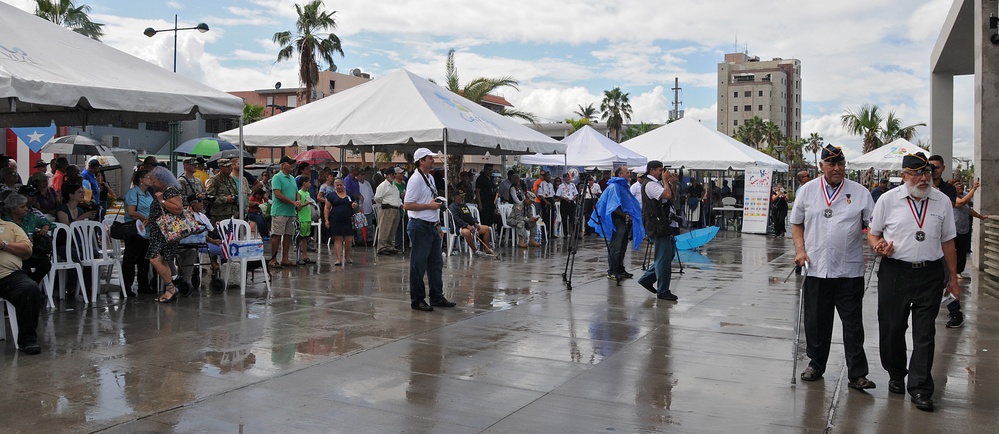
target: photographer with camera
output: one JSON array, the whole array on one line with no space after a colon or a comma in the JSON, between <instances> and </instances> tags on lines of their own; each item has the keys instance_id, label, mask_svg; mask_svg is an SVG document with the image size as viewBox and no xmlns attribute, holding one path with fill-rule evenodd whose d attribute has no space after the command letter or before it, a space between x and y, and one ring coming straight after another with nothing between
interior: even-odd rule
<instances>
[{"instance_id":1,"label":"photographer with camera","mask_svg":"<svg viewBox=\"0 0 999 434\"><path fill-rule=\"evenodd\" d=\"M445 205L439 198L435 182L430 173L433 167L435 154L426 148L419 148L414 154L414 163L418 167L408 182L403 205L403 209L407 211L409 218L408 232L413 246L410 259L410 272L409 277L411 304L412 309L428 312L433 311L433 307L453 307L457 304L446 299L443 293L443 257L440 224L440 211ZM425 273L429 281L430 291L430 303L425 302L426 290L423 279Z\"/></svg>"},{"instance_id":2,"label":"photographer with camera","mask_svg":"<svg viewBox=\"0 0 999 434\"><path fill-rule=\"evenodd\" d=\"M677 231L679 218L675 214L672 201L674 196L673 189L678 177L671 172L665 171L663 162L655 160L647 162L647 175L648 179L643 190L643 198L642 217L647 235L655 247L654 265L647 270L638 280L639 284L657 296L659 300L677 301L678 297L670 291L671 265L675 247L673 238Z\"/></svg>"}]
</instances>

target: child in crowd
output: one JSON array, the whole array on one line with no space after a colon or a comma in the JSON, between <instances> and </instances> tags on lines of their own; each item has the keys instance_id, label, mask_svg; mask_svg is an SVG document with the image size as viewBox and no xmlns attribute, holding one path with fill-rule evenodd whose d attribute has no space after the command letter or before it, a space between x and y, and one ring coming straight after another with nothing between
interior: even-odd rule
<instances>
[{"instance_id":1,"label":"child in crowd","mask_svg":"<svg viewBox=\"0 0 999 434\"><path fill-rule=\"evenodd\" d=\"M301 208L298 213L299 229L299 244L300 258L297 265L313 264L315 261L308 257L308 242L311 237L312 215L312 208L311 204L315 204L315 200L312 199L310 192L311 187L310 176L308 174L298 176L296 180L299 189L298 193L298 197Z\"/></svg>"}]
</instances>

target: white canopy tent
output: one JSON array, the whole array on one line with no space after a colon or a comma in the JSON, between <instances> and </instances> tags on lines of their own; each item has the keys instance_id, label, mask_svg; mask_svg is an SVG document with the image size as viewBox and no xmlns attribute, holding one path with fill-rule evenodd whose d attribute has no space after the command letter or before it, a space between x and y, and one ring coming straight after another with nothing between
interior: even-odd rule
<instances>
[{"instance_id":1,"label":"white canopy tent","mask_svg":"<svg viewBox=\"0 0 999 434\"><path fill-rule=\"evenodd\" d=\"M788 165L695 120L688 118L684 118L658 128L622 143L620 145L650 159L662 161L667 166L698 170L744 170L748 167L767 167L779 172L788 172Z\"/></svg>"},{"instance_id":2,"label":"white canopy tent","mask_svg":"<svg viewBox=\"0 0 999 434\"><path fill-rule=\"evenodd\" d=\"M615 162L625 163L630 167L644 167L649 159L622 146L600 133L590 126L587 125L560 141L566 145L565 156L536 154L520 157L521 164L578 166L589 169L594 168L600 170L611 170Z\"/></svg>"},{"instance_id":3,"label":"white canopy tent","mask_svg":"<svg viewBox=\"0 0 999 434\"><path fill-rule=\"evenodd\" d=\"M385 152L394 151L413 152L416 148L425 147L435 151L447 151L447 146L460 146L461 153L476 154L503 154L564 153L566 145L468 100L405 70L397 70L381 78L243 127L243 139L248 146L285 147L294 145L310 147L334 146ZM236 129L219 134L221 138L232 141L240 139Z\"/></svg>"},{"instance_id":4,"label":"white canopy tent","mask_svg":"<svg viewBox=\"0 0 999 434\"><path fill-rule=\"evenodd\" d=\"M171 121L194 119L199 112L204 118L241 117L244 104L241 99L164 69L23 11L0 1L0 119L0 127L48 126L53 120L59 125L78 126L124 122Z\"/></svg>"},{"instance_id":5,"label":"white canopy tent","mask_svg":"<svg viewBox=\"0 0 999 434\"><path fill-rule=\"evenodd\" d=\"M901 170L903 156L909 153L919 152L925 150L905 139L899 138L890 143L849 161L847 166L851 170L865 170L869 169L882 170Z\"/></svg>"}]
</instances>

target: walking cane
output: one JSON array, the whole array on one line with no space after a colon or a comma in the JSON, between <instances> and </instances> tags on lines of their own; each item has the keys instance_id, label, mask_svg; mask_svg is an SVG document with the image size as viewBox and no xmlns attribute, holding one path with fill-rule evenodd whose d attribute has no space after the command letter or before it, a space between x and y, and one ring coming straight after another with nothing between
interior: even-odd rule
<instances>
[{"instance_id":1,"label":"walking cane","mask_svg":"<svg viewBox=\"0 0 999 434\"><path fill-rule=\"evenodd\" d=\"M491 255L497 260L501 259L499 255L495 253L483 239L479 236L477 232L473 232L475 237L481 244L481 248Z\"/></svg>"},{"instance_id":2,"label":"walking cane","mask_svg":"<svg viewBox=\"0 0 999 434\"><path fill-rule=\"evenodd\" d=\"M796 384L797 374L797 366L799 346L801 317L803 313L803 294L805 283L804 280L799 291L798 307L795 325L795 337L793 345L793 364L791 380L792 385ZM802 267L802 276L807 279L808 268L808 264L806 261Z\"/></svg>"}]
</instances>

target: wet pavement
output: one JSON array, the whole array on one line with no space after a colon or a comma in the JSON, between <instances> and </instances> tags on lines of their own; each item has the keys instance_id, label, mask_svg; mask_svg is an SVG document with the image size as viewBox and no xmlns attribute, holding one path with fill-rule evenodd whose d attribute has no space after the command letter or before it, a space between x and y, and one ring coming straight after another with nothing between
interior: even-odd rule
<instances>
[{"instance_id":1,"label":"wet pavement","mask_svg":"<svg viewBox=\"0 0 999 434\"><path fill-rule=\"evenodd\" d=\"M939 315L934 369L936 412L920 412L904 396L887 393L887 374L880 366L877 337L876 282L869 284L864 316L871 376L879 387L866 393L846 388L839 322L824 380L791 385L794 324L800 276L784 282L793 261L792 240L723 232L699 252L682 252L684 274L674 274L672 287L680 302L660 302L631 279L619 286L607 277L604 241L587 236L575 261L571 293L561 283L567 257L557 240L549 247L526 250L502 248L503 260L451 256L445 269L445 293L458 307L426 313L409 309L407 258L374 256L368 248L354 251L354 265L333 268L325 251L319 265L274 271L271 295L264 292L260 274L244 300L234 288L221 295L202 293L169 305L154 304L148 295L121 302L105 295L95 308L64 302L42 314L39 330L42 355L18 354L10 341L0 343L0 432L246 432L432 432L436 433L617 432L994 432L999 422L999 300L978 293L975 275L961 282L967 319L964 329L945 329L946 308ZM628 252L628 271L641 274L642 253ZM798 371L806 367L803 332Z\"/></svg>"}]
</instances>

